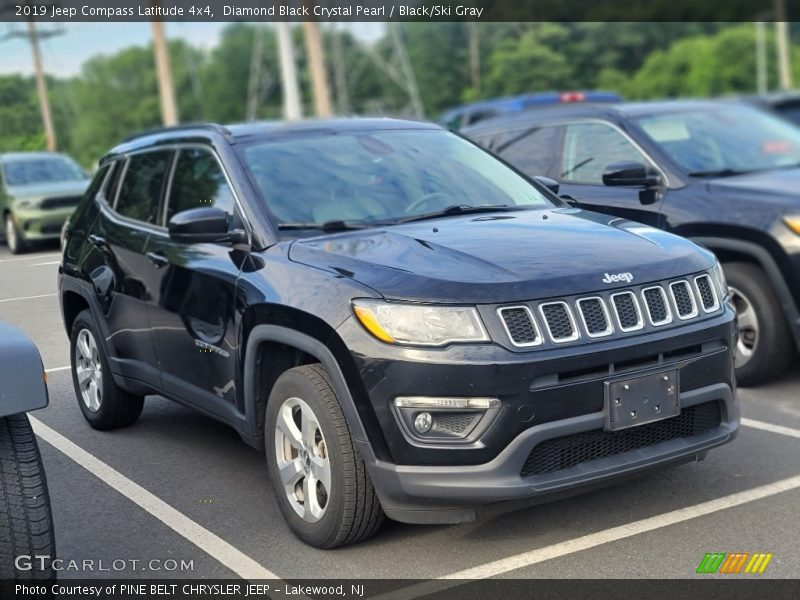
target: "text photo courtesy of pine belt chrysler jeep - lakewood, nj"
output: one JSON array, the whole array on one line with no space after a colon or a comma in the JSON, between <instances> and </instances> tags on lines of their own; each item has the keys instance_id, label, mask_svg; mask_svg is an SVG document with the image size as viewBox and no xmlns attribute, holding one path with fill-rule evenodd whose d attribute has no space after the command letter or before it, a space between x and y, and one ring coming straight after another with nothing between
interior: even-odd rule
<instances>
[{"instance_id":1,"label":"text photo courtesy of pine belt chrysler jeep - lakewood, nj","mask_svg":"<svg viewBox=\"0 0 800 600\"><path fill-rule=\"evenodd\" d=\"M658 228L570 206L540 182L525 177L478 146L435 125L390 119L344 119L280 124L200 125L172 128L131 138L106 154L66 230L58 291L70 345L72 377L80 409L91 427L108 430L133 424L140 415L146 395L157 394L194 408L233 427L247 443L265 452L271 484L289 528L303 541L323 549L352 544L375 534L385 517L408 523L460 523L475 520L482 508L509 501L538 502L654 469L696 460L735 437L740 423L734 376L735 314L720 265L710 251Z\"/></svg>"}]
</instances>

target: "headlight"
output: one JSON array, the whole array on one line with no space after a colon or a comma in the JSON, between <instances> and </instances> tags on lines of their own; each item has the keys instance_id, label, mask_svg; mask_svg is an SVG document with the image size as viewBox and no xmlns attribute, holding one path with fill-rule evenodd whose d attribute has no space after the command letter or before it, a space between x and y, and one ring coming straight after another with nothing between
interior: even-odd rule
<instances>
[{"instance_id":1,"label":"headlight","mask_svg":"<svg viewBox=\"0 0 800 600\"><path fill-rule=\"evenodd\" d=\"M353 304L355 314L360 323L376 338L386 343L416 345L439 346L455 342L470 342L489 341L489 337L475 307L470 307L393 303L374 300L355 300Z\"/></svg>"},{"instance_id":2,"label":"headlight","mask_svg":"<svg viewBox=\"0 0 800 600\"><path fill-rule=\"evenodd\" d=\"M727 299L729 295L728 286L721 264L717 261L714 266L709 272L712 279L715 283L723 301Z\"/></svg>"},{"instance_id":3,"label":"headlight","mask_svg":"<svg viewBox=\"0 0 800 600\"><path fill-rule=\"evenodd\" d=\"M800 235L800 216L785 216L784 219L785 224L796 234Z\"/></svg>"}]
</instances>

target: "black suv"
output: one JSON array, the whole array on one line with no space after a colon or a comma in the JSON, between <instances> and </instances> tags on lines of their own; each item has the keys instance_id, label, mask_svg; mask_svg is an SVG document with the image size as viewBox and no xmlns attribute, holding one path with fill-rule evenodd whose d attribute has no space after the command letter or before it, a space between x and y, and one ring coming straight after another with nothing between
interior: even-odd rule
<instances>
[{"instance_id":1,"label":"black suv","mask_svg":"<svg viewBox=\"0 0 800 600\"><path fill-rule=\"evenodd\" d=\"M388 120L342 120L278 125L202 126L163 131L131 139L102 158L97 176L70 222L60 274L60 297L66 328L70 335L74 385L82 412L93 427L104 429L133 424L141 412L145 394L161 394L233 426L250 445L265 449L272 484L287 522L300 539L318 547L333 547L363 540L377 530L384 516L411 523L456 523L475 519L478 508L495 502L551 494L664 465L694 460L734 437L739 424L732 365L734 315L715 256L688 241L629 221L576 210L469 142L434 125Z\"/></svg>"},{"instance_id":2,"label":"black suv","mask_svg":"<svg viewBox=\"0 0 800 600\"><path fill-rule=\"evenodd\" d=\"M494 120L464 133L530 176L545 176L556 180L565 199L576 206L637 221L681 235L715 252L722 262L738 316L739 336L735 361L738 381L743 385L757 384L778 376L791 363L795 347L800 347L800 130L772 114L747 105L726 101L675 101L667 102L611 105L588 105L530 111L514 117Z\"/></svg>"}]
</instances>

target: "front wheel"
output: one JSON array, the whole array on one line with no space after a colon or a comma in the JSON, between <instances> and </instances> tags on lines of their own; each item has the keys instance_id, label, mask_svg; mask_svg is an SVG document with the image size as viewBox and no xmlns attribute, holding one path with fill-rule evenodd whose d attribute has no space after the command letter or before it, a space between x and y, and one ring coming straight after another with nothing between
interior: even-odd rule
<instances>
[{"instance_id":1,"label":"front wheel","mask_svg":"<svg viewBox=\"0 0 800 600\"><path fill-rule=\"evenodd\" d=\"M384 515L363 461L351 436L327 372L319 363L290 369L280 376L272 389L267 405L265 423L265 441L270 479L283 516L296 536L310 545L321 548L332 548L360 542L372 536L382 524Z\"/></svg>"},{"instance_id":2,"label":"front wheel","mask_svg":"<svg viewBox=\"0 0 800 600\"><path fill-rule=\"evenodd\" d=\"M55 557L54 530L47 484L38 446L27 415L23 413L0 418L0 591L3 584L17 580L45 580L54 578L51 562Z\"/></svg>"},{"instance_id":3,"label":"front wheel","mask_svg":"<svg viewBox=\"0 0 800 600\"><path fill-rule=\"evenodd\" d=\"M10 212L5 215L4 227L6 243L9 249L12 254L19 254L23 252L27 249L27 245L24 239L18 230L14 220L13 216Z\"/></svg>"},{"instance_id":4,"label":"front wheel","mask_svg":"<svg viewBox=\"0 0 800 600\"><path fill-rule=\"evenodd\" d=\"M793 357L793 345L788 326L779 302L766 275L758 266L743 262L724 263L723 268L729 287L731 301L736 309L739 334L735 355L735 366L737 381L743 386L747 386L767 382L781 374L787 367Z\"/></svg>"}]
</instances>

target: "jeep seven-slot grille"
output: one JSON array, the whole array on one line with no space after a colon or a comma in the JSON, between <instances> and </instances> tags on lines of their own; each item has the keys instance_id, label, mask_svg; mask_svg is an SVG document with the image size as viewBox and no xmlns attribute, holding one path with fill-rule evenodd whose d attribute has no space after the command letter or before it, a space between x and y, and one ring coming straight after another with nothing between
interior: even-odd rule
<instances>
[{"instance_id":1,"label":"jeep seven-slot grille","mask_svg":"<svg viewBox=\"0 0 800 600\"><path fill-rule=\"evenodd\" d=\"M537 331L526 307L510 307L501 309L500 314L502 318L509 336L514 344L519 346L532 345L536 344L540 341Z\"/></svg>"},{"instance_id":2,"label":"jeep seven-slot grille","mask_svg":"<svg viewBox=\"0 0 800 600\"><path fill-rule=\"evenodd\" d=\"M569 469L591 461L621 454L648 447L675 439L690 438L712 430L721 425L721 412L718 402L708 402L683 409L679 415L668 419L617 431L609 431L597 430L579 433L544 441L533 448L521 470L521 477L529 477Z\"/></svg>"},{"instance_id":3,"label":"jeep seven-slot grille","mask_svg":"<svg viewBox=\"0 0 800 600\"><path fill-rule=\"evenodd\" d=\"M703 274L696 277L644 285L628 289L598 292L593 295L524 303L497 308L497 313L512 344L519 348L551 343L560 344L620 334L626 334L676 325L699 317L701 313L712 314L718 311L721 303L716 289L709 275Z\"/></svg>"},{"instance_id":4,"label":"jeep seven-slot grille","mask_svg":"<svg viewBox=\"0 0 800 600\"><path fill-rule=\"evenodd\" d=\"M540 307L551 336L554 341L564 341L574 339L576 333L567 305L561 302L544 304Z\"/></svg>"}]
</instances>

